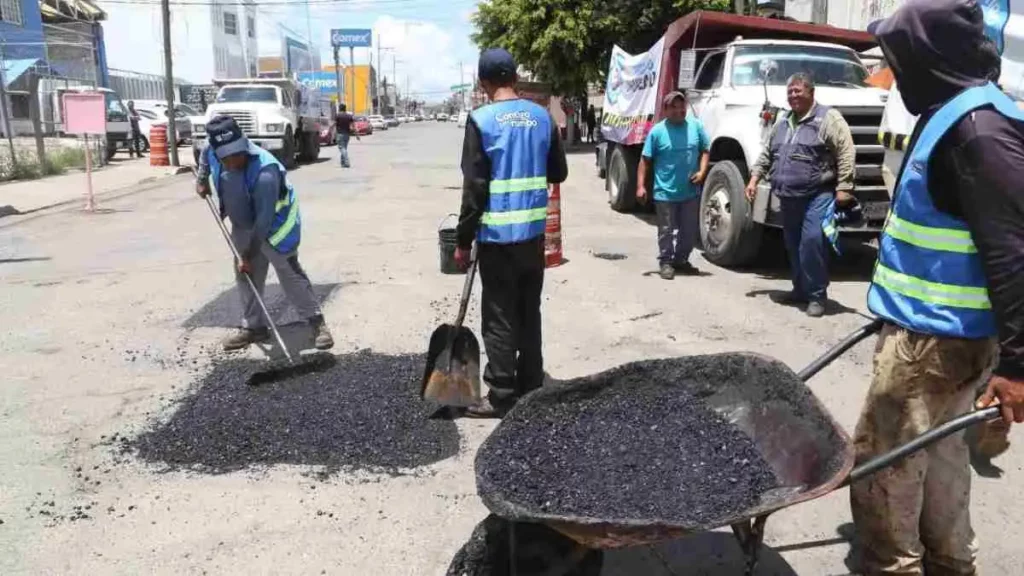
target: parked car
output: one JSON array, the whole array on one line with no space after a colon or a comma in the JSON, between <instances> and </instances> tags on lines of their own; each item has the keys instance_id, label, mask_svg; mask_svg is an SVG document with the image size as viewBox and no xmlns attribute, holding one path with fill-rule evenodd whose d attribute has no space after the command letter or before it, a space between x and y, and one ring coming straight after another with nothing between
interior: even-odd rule
<instances>
[{"instance_id":1,"label":"parked car","mask_svg":"<svg viewBox=\"0 0 1024 576\"><path fill-rule=\"evenodd\" d=\"M436 116L437 121L444 122L448 121L449 116L445 113L441 113Z\"/></svg>"},{"instance_id":2,"label":"parked car","mask_svg":"<svg viewBox=\"0 0 1024 576\"><path fill-rule=\"evenodd\" d=\"M335 124L324 119L321 123L319 136L321 145L334 145L337 141L336 126Z\"/></svg>"},{"instance_id":3,"label":"parked car","mask_svg":"<svg viewBox=\"0 0 1024 576\"><path fill-rule=\"evenodd\" d=\"M401 121L397 116L388 116L386 119L387 125L390 127L396 127L400 125Z\"/></svg>"},{"instance_id":4,"label":"parked car","mask_svg":"<svg viewBox=\"0 0 1024 576\"><path fill-rule=\"evenodd\" d=\"M175 103L175 127L178 144L182 144L188 141L192 138L192 116L198 115L197 111L186 105L179 103ZM136 110L140 111L145 110L151 111L159 117L165 118L167 106L166 102L149 100L137 100L135 103ZM144 132L144 135L148 136L148 132Z\"/></svg>"},{"instance_id":5,"label":"parked car","mask_svg":"<svg viewBox=\"0 0 1024 576\"><path fill-rule=\"evenodd\" d=\"M360 135L368 135L373 133L373 126L369 118L365 116L357 116L354 118L353 129L352 127L353 134Z\"/></svg>"},{"instance_id":6,"label":"parked car","mask_svg":"<svg viewBox=\"0 0 1024 576\"><path fill-rule=\"evenodd\" d=\"M372 128L384 131L388 130L389 126L389 122L381 115L372 115L368 117Z\"/></svg>"}]
</instances>

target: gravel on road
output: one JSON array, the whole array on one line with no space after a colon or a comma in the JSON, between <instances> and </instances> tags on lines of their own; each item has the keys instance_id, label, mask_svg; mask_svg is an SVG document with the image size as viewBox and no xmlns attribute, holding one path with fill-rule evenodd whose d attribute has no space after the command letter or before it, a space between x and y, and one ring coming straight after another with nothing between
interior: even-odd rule
<instances>
[{"instance_id":1,"label":"gravel on road","mask_svg":"<svg viewBox=\"0 0 1024 576\"><path fill-rule=\"evenodd\" d=\"M328 369L256 386L245 384L268 365L263 361L229 360L216 365L177 406L172 415L130 441L128 445L142 460L164 464L173 469L189 469L209 473L226 473L250 467L283 464L321 466L327 475L342 470L365 470L398 474L454 456L459 451L459 436L454 422L428 418L436 407L419 399L419 386L425 359L422 355L387 355L365 351L338 356L336 363Z\"/></svg>"}]
</instances>

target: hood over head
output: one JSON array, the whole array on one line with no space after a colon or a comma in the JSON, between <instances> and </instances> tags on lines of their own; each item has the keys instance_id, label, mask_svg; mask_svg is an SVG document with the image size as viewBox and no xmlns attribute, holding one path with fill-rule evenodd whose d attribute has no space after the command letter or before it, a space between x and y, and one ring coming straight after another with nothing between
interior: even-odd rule
<instances>
[{"instance_id":1,"label":"hood over head","mask_svg":"<svg viewBox=\"0 0 1024 576\"><path fill-rule=\"evenodd\" d=\"M998 80L1001 62L994 42L986 35L983 10L977 0L910 0L890 17L870 25L868 31L875 35L894 74L903 100L909 112L919 115L947 101L965 89Z\"/></svg>"}]
</instances>

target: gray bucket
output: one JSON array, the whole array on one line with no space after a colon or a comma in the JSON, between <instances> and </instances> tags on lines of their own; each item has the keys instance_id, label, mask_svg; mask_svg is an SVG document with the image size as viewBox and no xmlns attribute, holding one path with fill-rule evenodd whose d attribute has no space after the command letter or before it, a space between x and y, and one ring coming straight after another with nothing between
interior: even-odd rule
<instances>
[{"instance_id":1,"label":"gray bucket","mask_svg":"<svg viewBox=\"0 0 1024 576\"><path fill-rule=\"evenodd\" d=\"M457 220L457 214L448 214L442 221L438 228L439 244L439 263L441 273L454 275L459 274L464 274L466 271L458 266L456 261L455 254L457 247L457 236L455 227L450 227L446 225L454 216Z\"/></svg>"}]
</instances>

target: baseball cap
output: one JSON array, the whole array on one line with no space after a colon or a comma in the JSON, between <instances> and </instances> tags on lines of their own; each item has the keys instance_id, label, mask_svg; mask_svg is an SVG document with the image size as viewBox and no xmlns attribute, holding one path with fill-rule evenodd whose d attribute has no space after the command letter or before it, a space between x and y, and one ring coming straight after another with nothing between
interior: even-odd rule
<instances>
[{"instance_id":1,"label":"baseball cap","mask_svg":"<svg viewBox=\"0 0 1024 576\"><path fill-rule=\"evenodd\" d=\"M668 105L678 98L679 99L686 100L686 96L684 92L676 90L669 93L664 97L663 101L663 105L667 106Z\"/></svg>"},{"instance_id":2,"label":"baseball cap","mask_svg":"<svg viewBox=\"0 0 1024 576\"><path fill-rule=\"evenodd\" d=\"M222 159L228 156L248 151L248 140L234 119L230 116L220 115L210 120L206 127L209 144L213 148L217 158Z\"/></svg>"},{"instance_id":3,"label":"baseball cap","mask_svg":"<svg viewBox=\"0 0 1024 576\"><path fill-rule=\"evenodd\" d=\"M482 52L479 58L478 69L478 76L480 80L493 81L509 81L515 78L517 67L513 56L506 50L502 48L491 48Z\"/></svg>"}]
</instances>

